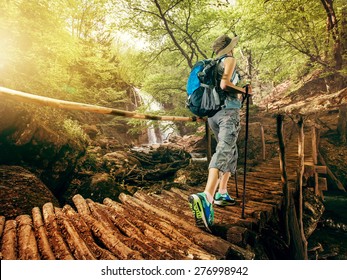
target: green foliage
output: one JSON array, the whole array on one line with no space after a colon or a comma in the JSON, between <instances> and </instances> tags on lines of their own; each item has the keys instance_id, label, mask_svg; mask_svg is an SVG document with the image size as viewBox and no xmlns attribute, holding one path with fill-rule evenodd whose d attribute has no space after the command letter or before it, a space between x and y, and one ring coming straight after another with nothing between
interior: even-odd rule
<instances>
[{"instance_id":1,"label":"green foliage","mask_svg":"<svg viewBox=\"0 0 347 280\"><path fill-rule=\"evenodd\" d=\"M69 119L65 119L63 122L63 124L64 132L72 139L74 139L83 143L87 143L89 138L88 137L84 132L83 130L77 121Z\"/></svg>"},{"instance_id":2,"label":"green foliage","mask_svg":"<svg viewBox=\"0 0 347 280\"><path fill-rule=\"evenodd\" d=\"M0 0L0 85L52 97L75 101L123 108L128 99L126 90L131 85L150 93L158 101L164 105L164 111L157 114L189 116L189 112L185 107L185 84L191 66L199 59L212 56L211 43L222 33L236 33L240 38L235 54L242 73L258 87L269 89L286 80L295 80L318 68L331 70L336 62L334 57L335 43L326 26L327 16L321 1L301 0L240 0L236 1L218 0L80 0L51 1L47 0ZM346 24L344 18L347 9L345 0L334 0L333 4L340 30L342 43L345 47L342 51L345 66L338 72L346 76L347 45ZM145 124L134 122L134 126Z\"/></svg>"}]
</instances>

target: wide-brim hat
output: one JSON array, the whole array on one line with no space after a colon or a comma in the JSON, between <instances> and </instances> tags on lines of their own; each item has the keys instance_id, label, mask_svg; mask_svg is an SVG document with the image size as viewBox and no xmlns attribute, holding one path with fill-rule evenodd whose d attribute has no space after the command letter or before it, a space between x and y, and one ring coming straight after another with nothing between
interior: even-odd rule
<instances>
[{"instance_id":1,"label":"wide-brim hat","mask_svg":"<svg viewBox=\"0 0 347 280\"><path fill-rule=\"evenodd\" d=\"M212 46L214 53L219 56L229 53L232 49L233 50L236 45L238 41L238 36L231 38L227 35L221 35L221 36L217 38L214 42Z\"/></svg>"}]
</instances>

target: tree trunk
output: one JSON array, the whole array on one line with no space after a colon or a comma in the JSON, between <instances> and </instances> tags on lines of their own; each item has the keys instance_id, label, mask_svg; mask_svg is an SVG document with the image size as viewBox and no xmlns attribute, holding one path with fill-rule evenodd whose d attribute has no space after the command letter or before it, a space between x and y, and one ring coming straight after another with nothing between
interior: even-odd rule
<instances>
[{"instance_id":1,"label":"tree trunk","mask_svg":"<svg viewBox=\"0 0 347 280\"><path fill-rule=\"evenodd\" d=\"M341 30L340 30L342 46L342 52L343 54L347 54L347 4L345 4L342 9L341 16Z\"/></svg>"},{"instance_id":2,"label":"tree trunk","mask_svg":"<svg viewBox=\"0 0 347 280\"><path fill-rule=\"evenodd\" d=\"M338 22L335 11L333 5L333 0L321 0L322 3L327 15L327 29L330 34L327 36L331 35L333 40L334 45L333 50L333 54L335 61L335 68L339 71L342 67L343 62L342 53L342 47L338 26Z\"/></svg>"},{"instance_id":3,"label":"tree trunk","mask_svg":"<svg viewBox=\"0 0 347 280\"><path fill-rule=\"evenodd\" d=\"M344 105L340 107L339 111L339 115L337 129L340 137L340 141L345 144L346 143L347 133L347 105Z\"/></svg>"}]
</instances>

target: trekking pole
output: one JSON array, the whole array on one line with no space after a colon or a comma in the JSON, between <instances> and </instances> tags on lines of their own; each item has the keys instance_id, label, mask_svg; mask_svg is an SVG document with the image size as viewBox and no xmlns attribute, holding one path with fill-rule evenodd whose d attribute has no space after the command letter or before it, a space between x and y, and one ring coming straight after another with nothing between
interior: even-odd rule
<instances>
[{"instance_id":1,"label":"trekking pole","mask_svg":"<svg viewBox=\"0 0 347 280\"><path fill-rule=\"evenodd\" d=\"M236 197L239 198L238 187L237 172L237 170L235 170L234 175L235 184L236 190Z\"/></svg>"},{"instance_id":2,"label":"trekking pole","mask_svg":"<svg viewBox=\"0 0 347 280\"><path fill-rule=\"evenodd\" d=\"M242 219L246 218L245 217L244 215L245 209L245 204L246 186L246 176L247 158L247 152L248 134L249 115L249 101L248 86L245 87L246 109L246 117L245 136L245 142L244 161L244 172L243 189L242 208Z\"/></svg>"}]
</instances>

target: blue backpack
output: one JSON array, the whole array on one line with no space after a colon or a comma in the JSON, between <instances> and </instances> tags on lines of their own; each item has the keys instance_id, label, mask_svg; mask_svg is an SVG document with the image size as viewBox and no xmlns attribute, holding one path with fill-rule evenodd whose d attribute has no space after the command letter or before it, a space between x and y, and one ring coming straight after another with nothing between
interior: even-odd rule
<instances>
[{"instance_id":1,"label":"blue backpack","mask_svg":"<svg viewBox=\"0 0 347 280\"><path fill-rule=\"evenodd\" d=\"M187 106L193 114L200 117L204 117L206 116L210 117L212 116L221 109L221 101L218 93L216 89L217 83L217 73L216 68L221 59L227 56L225 55L214 59L206 59L198 61L193 67L191 71L187 82L186 89L188 96L187 102Z\"/></svg>"}]
</instances>

